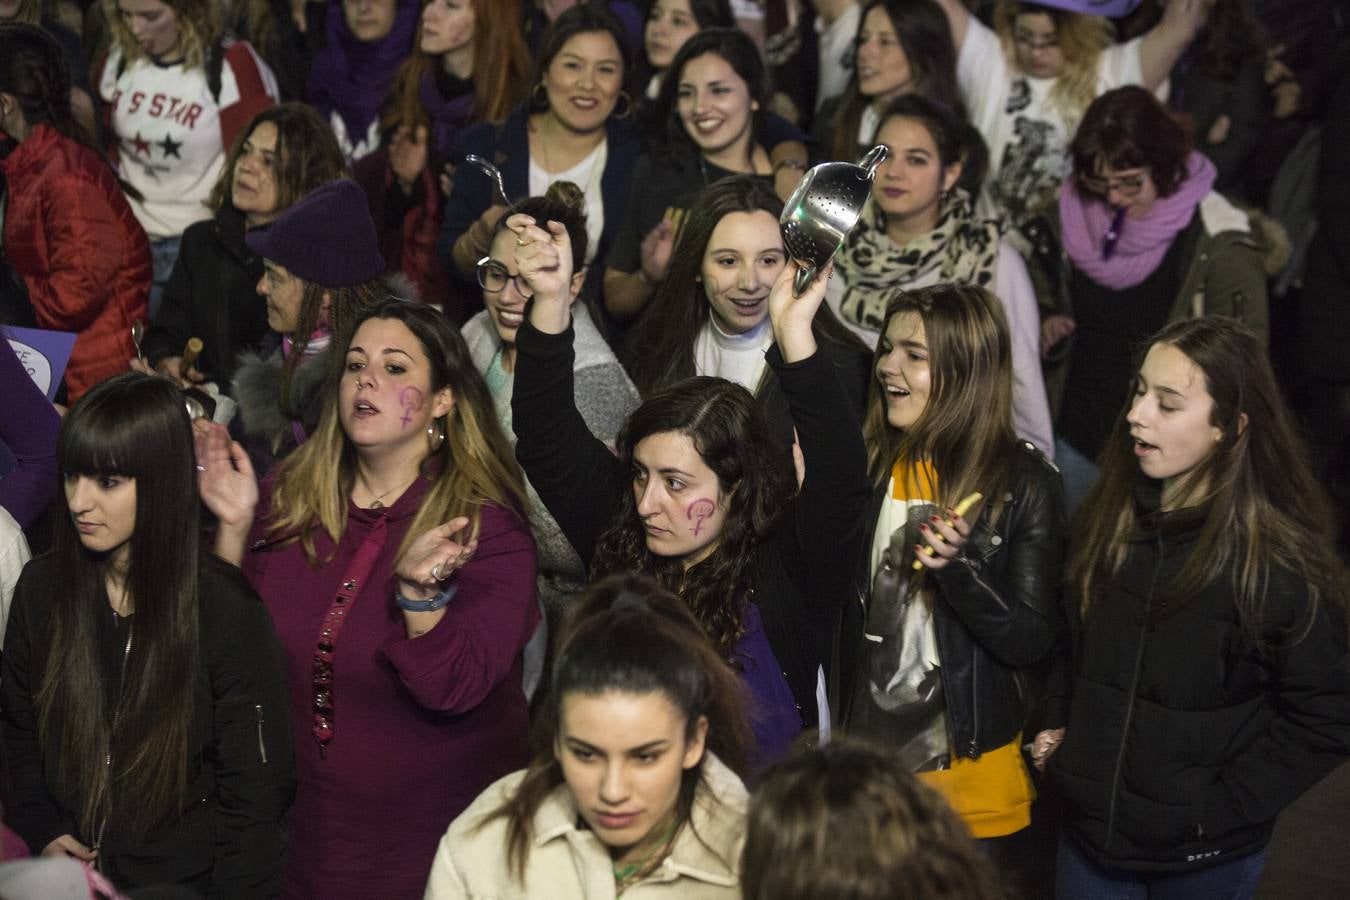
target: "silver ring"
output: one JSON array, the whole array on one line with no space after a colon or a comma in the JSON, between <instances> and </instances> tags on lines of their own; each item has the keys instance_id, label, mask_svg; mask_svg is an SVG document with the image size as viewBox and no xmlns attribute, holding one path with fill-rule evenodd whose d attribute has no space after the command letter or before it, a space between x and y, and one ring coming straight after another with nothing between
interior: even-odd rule
<instances>
[{"instance_id":1,"label":"silver ring","mask_svg":"<svg viewBox=\"0 0 1350 900\"><path fill-rule=\"evenodd\" d=\"M196 464L196 469L198 472L202 472L206 471L206 467L200 464Z\"/></svg>"},{"instance_id":2,"label":"silver ring","mask_svg":"<svg viewBox=\"0 0 1350 900\"><path fill-rule=\"evenodd\" d=\"M432 567L431 573L434 580L440 582L438 581L442 580L440 573L440 569L441 563L438 563Z\"/></svg>"}]
</instances>

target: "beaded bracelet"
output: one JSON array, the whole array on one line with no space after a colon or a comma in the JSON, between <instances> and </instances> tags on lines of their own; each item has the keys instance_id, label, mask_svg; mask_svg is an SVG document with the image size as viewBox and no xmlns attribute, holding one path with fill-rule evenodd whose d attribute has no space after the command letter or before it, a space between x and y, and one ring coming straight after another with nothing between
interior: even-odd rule
<instances>
[{"instance_id":1,"label":"beaded bracelet","mask_svg":"<svg viewBox=\"0 0 1350 900\"><path fill-rule=\"evenodd\" d=\"M412 600L405 598L397 588L394 594L394 601L399 608L411 612L430 612L439 610L446 606L453 598L457 591L457 585L451 584L434 597L424 600Z\"/></svg>"}]
</instances>

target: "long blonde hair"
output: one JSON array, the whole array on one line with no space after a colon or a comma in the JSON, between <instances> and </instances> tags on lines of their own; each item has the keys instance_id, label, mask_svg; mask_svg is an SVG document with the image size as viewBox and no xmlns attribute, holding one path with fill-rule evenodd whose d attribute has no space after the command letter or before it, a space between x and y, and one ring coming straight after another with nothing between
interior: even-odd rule
<instances>
[{"instance_id":1,"label":"long blonde hair","mask_svg":"<svg viewBox=\"0 0 1350 900\"><path fill-rule=\"evenodd\" d=\"M222 34L221 18L218 6L213 0L162 0L175 14L179 29L182 54L185 68L204 66L208 49ZM123 20L116 0L101 0L103 11L113 38L126 62L132 62L145 56L138 41Z\"/></svg>"},{"instance_id":2,"label":"long blonde hair","mask_svg":"<svg viewBox=\"0 0 1350 900\"><path fill-rule=\"evenodd\" d=\"M443 315L421 304L398 300L380 305L363 319L400 320L417 337L431 364L431 392L450 387L456 404L432 425L445 433L445 440L422 461L422 475L434 481L399 549L399 557L416 536L452 518L463 516L470 518L470 538L478 534L481 506L489 503L507 507L524 520L527 508L523 476L494 410L486 384L472 362L461 334ZM319 424L311 438L279 465L267 534L287 540L299 540L311 565L321 563L314 545L315 529L322 529L337 544L347 524L347 502L355 477L356 454L339 421L337 383L344 353L337 354Z\"/></svg>"},{"instance_id":3,"label":"long blonde hair","mask_svg":"<svg viewBox=\"0 0 1350 900\"><path fill-rule=\"evenodd\" d=\"M1042 12L1054 22L1058 44L1064 59L1065 67L1049 93L1049 101L1065 120L1067 133L1072 134L1086 110L1098 94L1098 65L1101 53L1114 43L1114 25L1104 17L1076 13L1017 0L998 0L993 17L994 26L1008 59L1015 59L1014 30L1017 15Z\"/></svg>"}]
</instances>

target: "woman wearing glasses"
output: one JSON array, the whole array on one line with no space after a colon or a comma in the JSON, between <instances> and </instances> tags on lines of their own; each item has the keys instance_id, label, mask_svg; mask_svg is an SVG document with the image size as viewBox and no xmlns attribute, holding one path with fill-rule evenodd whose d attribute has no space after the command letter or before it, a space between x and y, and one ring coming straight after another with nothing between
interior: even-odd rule
<instances>
[{"instance_id":1,"label":"woman wearing glasses","mask_svg":"<svg viewBox=\"0 0 1350 900\"><path fill-rule=\"evenodd\" d=\"M1252 228L1260 223L1211 190L1216 173L1213 163L1192 149L1188 133L1148 91L1130 86L1106 93L1091 105L1071 146L1073 178L1064 184L1057 209L1065 260L1058 273L1060 305L1042 322L1042 352L1050 361L1051 394L1057 396L1056 459L1064 475L1067 507L1072 511L1096 479L1095 459L1111 430L1116 400L1125 396L1132 375L1132 350L1162 326L1191 316L1215 314L1239 318L1264 338L1267 330L1266 276L1261 252L1269 245Z\"/></svg>"},{"instance_id":2,"label":"woman wearing glasses","mask_svg":"<svg viewBox=\"0 0 1350 900\"><path fill-rule=\"evenodd\" d=\"M573 366L575 402L590 432L612 447L624 420L640 403L638 392L593 322L586 303L576 303L584 279L583 262L587 245L585 197L572 182L554 182L544 196L528 198L512 207L511 214L522 213L541 221L561 222L570 236L574 271L571 288L576 355ZM514 442L511 409L516 358L515 338L533 293L521 278L516 260L516 235L505 227L508 216L501 217L487 255L478 262L477 277L485 308L464 325L462 332L474 364L485 379L496 412L508 439ZM556 612L561 601L585 587L585 571L583 563L527 480L526 485L530 503L530 523L539 549L539 595L547 611Z\"/></svg>"},{"instance_id":3,"label":"woman wearing glasses","mask_svg":"<svg viewBox=\"0 0 1350 900\"><path fill-rule=\"evenodd\" d=\"M1212 0L1172 0L1159 24L1142 37L1114 46L1112 24L1101 15L1086 15L1078 9L1106 13L1104 4L1073 0L1046 0L1042 3L997 0L992 29L981 23L959 0L938 0L947 14L957 51L957 76L971 119L987 143L991 162L984 198L1016 228L1050 207L1065 173L1065 148L1087 106L1105 90L1136 83L1154 91L1164 84L1172 67L1203 24ZM1105 5L1126 8L1125 2Z\"/></svg>"},{"instance_id":4,"label":"woman wearing glasses","mask_svg":"<svg viewBox=\"0 0 1350 900\"><path fill-rule=\"evenodd\" d=\"M369 312L341 345L342 365L329 386L318 428L258 488L246 454L216 427L199 420L202 495L221 523L216 546L221 557L239 564L272 613L285 653L295 736L297 788L283 892L287 898L419 898L438 840L445 828L487 784L526 763L527 711L522 685L522 650L540 620L535 595L535 551L525 523L523 479L458 330L442 315L424 304L393 300Z\"/></svg>"}]
</instances>

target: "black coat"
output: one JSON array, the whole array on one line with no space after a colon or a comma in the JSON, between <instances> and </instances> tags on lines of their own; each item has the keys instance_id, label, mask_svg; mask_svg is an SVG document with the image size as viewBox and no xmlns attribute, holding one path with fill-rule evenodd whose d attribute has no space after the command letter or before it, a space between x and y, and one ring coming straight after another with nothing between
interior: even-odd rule
<instances>
[{"instance_id":1,"label":"black coat","mask_svg":"<svg viewBox=\"0 0 1350 900\"><path fill-rule=\"evenodd\" d=\"M1030 442L1018 441L1000 516L993 522L990 512L994 498L988 498L969 539L954 562L929 574L937 583L938 602L934 603L934 626L953 750L960 757L973 758L1009 743L1022 731L1036 696L1028 670L1043 661L1061 635L1059 588L1066 530L1060 474ZM866 621L866 600L871 582L870 553L878 515L887 488L884 483L874 494L868 518L868 541L857 572L858 599L845 608L840 639L841 697L845 707L855 695ZM842 717L847 728L848 709Z\"/></svg>"},{"instance_id":2,"label":"black coat","mask_svg":"<svg viewBox=\"0 0 1350 900\"><path fill-rule=\"evenodd\" d=\"M805 728L817 725L817 667L828 664L829 626L846 594L866 531L865 514L869 491L861 431L834 367L821 352L796 364L785 364L776 346L767 355L790 406L808 470L799 495L779 519L773 534L754 549L751 580L767 638L791 689ZM527 320L519 329L512 410L519 463L582 560L590 562L599 535L612 523L622 492L630 490L632 476L603 444L590 434L574 403L572 329L561 335L540 334Z\"/></svg>"},{"instance_id":3,"label":"black coat","mask_svg":"<svg viewBox=\"0 0 1350 900\"><path fill-rule=\"evenodd\" d=\"M1139 522L1118 577L1096 589L1101 597L1087 622L1073 616L1073 675L1066 738L1048 767L1072 808L1067 833L1100 866L1143 871L1187 871L1257 851L1267 843L1278 813L1350 754L1350 666L1344 618L1323 602L1309 628L1307 582L1292 572L1272 570L1259 631L1271 644L1267 654L1259 653L1241 631L1232 587L1239 563L1177 611L1152 624L1146 614L1192 553L1199 553L1200 514L1192 510L1158 514L1159 483L1142 479Z\"/></svg>"},{"instance_id":4,"label":"black coat","mask_svg":"<svg viewBox=\"0 0 1350 900\"><path fill-rule=\"evenodd\" d=\"M262 260L249 251L244 241L244 215L228 205L212 219L192 224L183 234L180 252L165 289L162 305L143 340L142 349L151 366L167 357L181 355L188 338L201 337L204 347L196 367L228 393L239 353L257 350L268 329L265 301L255 290L263 271Z\"/></svg>"},{"instance_id":5,"label":"black coat","mask_svg":"<svg viewBox=\"0 0 1350 900\"><path fill-rule=\"evenodd\" d=\"M179 815L138 839L130 839L122 827L116 801L103 838L98 865L121 888L173 883L185 885L208 898L260 898L278 895L286 852L285 820L294 791L292 733L282 653L269 613L237 568L203 554L200 578L200 667L195 686L195 708L190 734L187 806ZM16 587L5 639L0 694L3 700L3 734L9 789L6 822L38 853L55 838L67 833L91 847L96 836L82 833L77 823L80 798L46 782L43 768L55 758L56 748L37 734L35 697L46 662L52 595L64 585L49 556L39 557L27 564ZM117 646L108 658L118 661L123 647Z\"/></svg>"}]
</instances>

